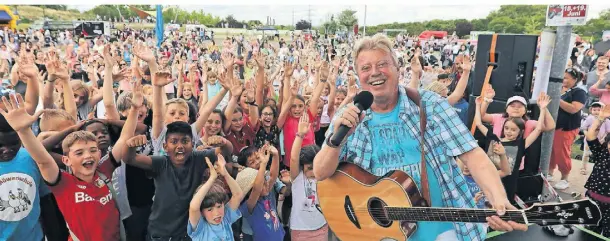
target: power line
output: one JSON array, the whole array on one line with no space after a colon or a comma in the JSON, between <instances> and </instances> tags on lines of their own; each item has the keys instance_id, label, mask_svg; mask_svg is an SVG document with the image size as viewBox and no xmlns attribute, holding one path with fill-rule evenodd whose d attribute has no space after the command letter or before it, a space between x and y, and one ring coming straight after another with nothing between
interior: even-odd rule
<instances>
[{"instance_id":1,"label":"power line","mask_svg":"<svg viewBox=\"0 0 610 241\"><path fill-rule=\"evenodd\" d=\"M308 5L308 17L310 26L312 25L311 16L311 5Z\"/></svg>"}]
</instances>

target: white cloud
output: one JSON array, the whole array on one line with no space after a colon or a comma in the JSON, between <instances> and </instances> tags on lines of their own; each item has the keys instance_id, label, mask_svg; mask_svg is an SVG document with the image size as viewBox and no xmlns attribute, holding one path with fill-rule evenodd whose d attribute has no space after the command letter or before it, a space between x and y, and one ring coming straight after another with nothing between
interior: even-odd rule
<instances>
[{"instance_id":1,"label":"white cloud","mask_svg":"<svg viewBox=\"0 0 610 241\"><path fill-rule=\"evenodd\" d=\"M356 10L360 25L364 25L364 5L250 5L181 5L180 8L190 11L193 10L202 10L213 15L223 18L231 14L238 20L258 20L265 23L268 15L274 19L277 25L291 25L302 19L309 20L310 18L314 25L319 25L333 14L336 15L345 9L349 9ZM447 5L427 6L401 5L392 4L394 5L367 5L366 25L371 26L386 23L401 22L413 22L437 19L449 20L450 19L470 19L484 18L492 11L499 9L500 5L457 5L451 6ZM596 18L602 10L610 9L610 5L589 5L589 11L588 18ZM93 5L71 5L71 7L84 11L88 10L94 7Z\"/></svg>"}]
</instances>

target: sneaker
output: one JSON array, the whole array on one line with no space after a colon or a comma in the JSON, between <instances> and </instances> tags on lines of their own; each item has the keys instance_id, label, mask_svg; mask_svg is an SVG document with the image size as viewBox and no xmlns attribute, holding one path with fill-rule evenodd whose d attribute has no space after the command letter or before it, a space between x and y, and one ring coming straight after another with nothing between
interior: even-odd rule
<instances>
[{"instance_id":1,"label":"sneaker","mask_svg":"<svg viewBox=\"0 0 610 241\"><path fill-rule=\"evenodd\" d=\"M555 184L554 188L560 190L564 190L568 188L570 183L565 180L561 180Z\"/></svg>"}]
</instances>

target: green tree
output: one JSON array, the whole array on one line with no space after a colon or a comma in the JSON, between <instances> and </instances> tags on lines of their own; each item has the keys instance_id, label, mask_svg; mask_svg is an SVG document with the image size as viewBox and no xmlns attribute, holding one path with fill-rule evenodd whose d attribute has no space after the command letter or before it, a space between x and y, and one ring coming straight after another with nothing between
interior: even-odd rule
<instances>
[{"instance_id":1,"label":"green tree","mask_svg":"<svg viewBox=\"0 0 610 241\"><path fill-rule=\"evenodd\" d=\"M358 23L358 19L355 14L356 14L356 11L347 9L345 10L344 10L338 15L337 20L340 26L341 25L347 27L348 29L352 27L356 24Z\"/></svg>"},{"instance_id":2,"label":"green tree","mask_svg":"<svg viewBox=\"0 0 610 241\"><path fill-rule=\"evenodd\" d=\"M311 23L305 20L300 20L300 21L296 23L295 28L297 30L302 30L311 29Z\"/></svg>"},{"instance_id":3,"label":"green tree","mask_svg":"<svg viewBox=\"0 0 610 241\"><path fill-rule=\"evenodd\" d=\"M339 29L339 25L336 20L335 22L334 15L331 15L329 21L327 21L322 24L322 28L324 29L324 33L327 34L333 34Z\"/></svg>"},{"instance_id":4,"label":"green tree","mask_svg":"<svg viewBox=\"0 0 610 241\"><path fill-rule=\"evenodd\" d=\"M573 30L574 32L583 36L588 36L593 37L593 42L597 42L597 41L601 40L601 36L604 30L610 30L610 9L606 9L600 13L599 18L591 19L587 21L586 25L579 26L575 26Z\"/></svg>"},{"instance_id":5,"label":"green tree","mask_svg":"<svg viewBox=\"0 0 610 241\"><path fill-rule=\"evenodd\" d=\"M465 36L470 34L470 33L473 29L473 24L470 22L466 20L462 21L456 21L455 29L457 36L459 36L461 38Z\"/></svg>"}]
</instances>

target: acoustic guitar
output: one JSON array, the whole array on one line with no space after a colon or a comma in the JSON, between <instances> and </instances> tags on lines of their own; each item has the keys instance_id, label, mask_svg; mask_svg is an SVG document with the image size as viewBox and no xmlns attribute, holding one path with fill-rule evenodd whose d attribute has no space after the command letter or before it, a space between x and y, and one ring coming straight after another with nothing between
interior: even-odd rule
<instances>
[{"instance_id":1,"label":"acoustic guitar","mask_svg":"<svg viewBox=\"0 0 610 241\"><path fill-rule=\"evenodd\" d=\"M329 178L317 183L317 187L320 209L332 230L340 240L351 241L364 240L368 241L379 240L407 240L416 230L417 226L416 222L426 221L449 222L486 223L486 217L497 215L495 209L471 209L427 207L426 203L412 178L407 174L401 171L392 171L381 177L373 175L353 163L341 163L336 172ZM505 215L500 218L506 221L510 220L525 224L534 223L540 225L575 224L598 225L601 219L601 213L598 206L590 200L584 199L576 201L548 204L535 204L526 210L507 210Z\"/></svg>"}]
</instances>

